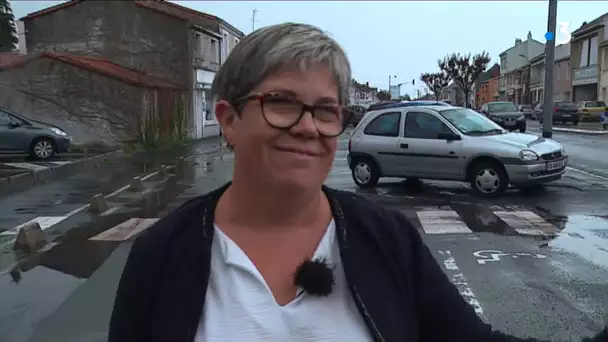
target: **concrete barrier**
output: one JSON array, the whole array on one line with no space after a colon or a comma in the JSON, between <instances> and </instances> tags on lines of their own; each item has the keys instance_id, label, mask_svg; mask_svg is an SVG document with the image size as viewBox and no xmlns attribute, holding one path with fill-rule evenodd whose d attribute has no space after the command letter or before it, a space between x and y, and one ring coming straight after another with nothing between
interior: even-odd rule
<instances>
[{"instance_id":1,"label":"concrete barrier","mask_svg":"<svg viewBox=\"0 0 608 342\"><path fill-rule=\"evenodd\" d=\"M100 214L107 211L109 207L105 198L103 194L96 194L91 198L90 202L89 211L95 213Z\"/></svg>"},{"instance_id":2,"label":"concrete barrier","mask_svg":"<svg viewBox=\"0 0 608 342\"><path fill-rule=\"evenodd\" d=\"M33 172L25 172L20 174L8 177L8 181L10 185L10 190L21 191L29 188L35 184L35 178Z\"/></svg>"},{"instance_id":3,"label":"concrete barrier","mask_svg":"<svg viewBox=\"0 0 608 342\"><path fill-rule=\"evenodd\" d=\"M145 189L142 179L139 177L134 177L131 181L129 186L129 190L132 191L141 191Z\"/></svg>"},{"instance_id":4,"label":"concrete barrier","mask_svg":"<svg viewBox=\"0 0 608 342\"><path fill-rule=\"evenodd\" d=\"M164 179L166 179L168 176L169 175L167 167L165 165L161 165L159 169L159 175Z\"/></svg>"},{"instance_id":5,"label":"concrete barrier","mask_svg":"<svg viewBox=\"0 0 608 342\"><path fill-rule=\"evenodd\" d=\"M27 253L32 253L45 246L47 242L39 223L35 222L28 222L20 228L13 246L14 249L23 251Z\"/></svg>"}]
</instances>

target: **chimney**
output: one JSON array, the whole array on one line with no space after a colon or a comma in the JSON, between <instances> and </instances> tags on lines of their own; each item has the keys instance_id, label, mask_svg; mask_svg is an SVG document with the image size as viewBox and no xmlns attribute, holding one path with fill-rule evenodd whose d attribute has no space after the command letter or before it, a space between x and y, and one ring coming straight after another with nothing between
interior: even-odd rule
<instances>
[{"instance_id":1,"label":"chimney","mask_svg":"<svg viewBox=\"0 0 608 342\"><path fill-rule=\"evenodd\" d=\"M532 40L532 35L531 31L529 31L527 36L527 40Z\"/></svg>"},{"instance_id":2,"label":"chimney","mask_svg":"<svg viewBox=\"0 0 608 342\"><path fill-rule=\"evenodd\" d=\"M521 44L522 42L522 40L518 38L516 38L515 41L515 45Z\"/></svg>"}]
</instances>

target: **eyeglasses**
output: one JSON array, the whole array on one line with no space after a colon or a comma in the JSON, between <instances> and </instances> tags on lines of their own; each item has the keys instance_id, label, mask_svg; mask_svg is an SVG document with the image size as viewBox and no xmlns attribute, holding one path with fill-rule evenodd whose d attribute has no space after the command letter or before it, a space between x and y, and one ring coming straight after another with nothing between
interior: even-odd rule
<instances>
[{"instance_id":1,"label":"eyeglasses","mask_svg":"<svg viewBox=\"0 0 608 342\"><path fill-rule=\"evenodd\" d=\"M341 134L346 128L350 120L352 113L343 106L329 104L327 105L307 105L287 95L272 93L265 93L246 96L237 101L237 106L241 106L248 101L255 100L259 101L262 114L266 122L272 127L277 129L288 130L295 126L299 122L306 112L310 112L314 120L317 130L321 136L328 137L335 137Z\"/></svg>"}]
</instances>

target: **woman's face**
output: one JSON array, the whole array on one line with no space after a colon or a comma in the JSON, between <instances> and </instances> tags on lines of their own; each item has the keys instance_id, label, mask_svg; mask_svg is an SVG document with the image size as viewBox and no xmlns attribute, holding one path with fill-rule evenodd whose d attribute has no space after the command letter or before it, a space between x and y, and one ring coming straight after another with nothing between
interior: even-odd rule
<instances>
[{"instance_id":1,"label":"woman's face","mask_svg":"<svg viewBox=\"0 0 608 342\"><path fill-rule=\"evenodd\" d=\"M235 172L244 173L252 180L283 189L303 190L321 187L331 168L337 144L337 138L329 138L319 135L311 113L306 112L297 124L288 130L282 130L271 127L264 118L259 100L246 101L239 118L231 106L223 100L216 105L216 113L226 137L235 150L235 168L241 168ZM255 89L249 94L279 93L308 105L325 105L338 104L338 90L329 68L319 67L305 71L293 70L280 72L268 77Z\"/></svg>"}]
</instances>

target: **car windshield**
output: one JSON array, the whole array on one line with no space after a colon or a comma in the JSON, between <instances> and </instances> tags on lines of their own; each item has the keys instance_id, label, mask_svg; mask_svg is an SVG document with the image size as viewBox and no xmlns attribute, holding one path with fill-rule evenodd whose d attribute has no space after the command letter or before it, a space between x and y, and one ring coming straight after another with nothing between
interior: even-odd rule
<instances>
[{"instance_id":1,"label":"car windshield","mask_svg":"<svg viewBox=\"0 0 608 342\"><path fill-rule=\"evenodd\" d=\"M470 109L462 108L455 108L457 109L452 109L441 111L440 114L442 116L461 132L466 135L480 135L492 133L504 133L503 129L492 121L488 119L484 116Z\"/></svg>"},{"instance_id":2,"label":"car windshield","mask_svg":"<svg viewBox=\"0 0 608 342\"><path fill-rule=\"evenodd\" d=\"M556 102L555 105L556 107L565 108L576 108L576 105L572 102L567 101L563 102Z\"/></svg>"},{"instance_id":3,"label":"car windshield","mask_svg":"<svg viewBox=\"0 0 608 342\"><path fill-rule=\"evenodd\" d=\"M488 111L492 113L499 113L516 112L518 111L514 104L509 102L502 102L498 103L492 103L488 104Z\"/></svg>"},{"instance_id":4,"label":"car windshield","mask_svg":"<svg viewBox=\"0 0 608 342\"><path fill-rule=\"evenodd\" d=\"M602 101L591 101L586 103L585 107L590 108L602 107L606 107L605 103Z\"/></svg>"}]
</instances>

